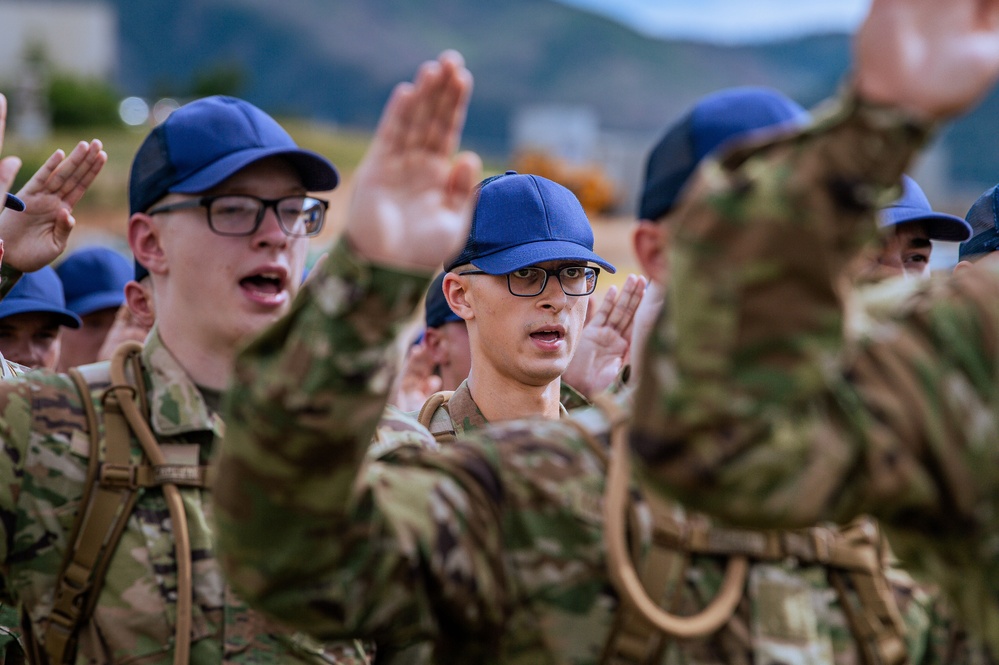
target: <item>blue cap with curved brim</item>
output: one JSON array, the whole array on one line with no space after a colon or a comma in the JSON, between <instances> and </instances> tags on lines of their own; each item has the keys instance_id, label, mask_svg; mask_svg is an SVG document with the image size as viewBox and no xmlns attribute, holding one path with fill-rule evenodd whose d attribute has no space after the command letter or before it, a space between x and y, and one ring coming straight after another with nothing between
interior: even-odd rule
<instances>
[{"instance_id":1,"label":"blue cap with curved brim","mask_svg":"<svg viewBox=\"0 0 999 665\"><path fill-rule=\"evenodd\" d=\"M958 258L963 259L993 252L999 250L999 186L993 186L988 189L976 200L967 213L966 218L973 231L972 237L960 245Z\"/></svg>"},{"instance_id":2,"label":"blue cap with curved brim","mask_svg":"<svg viewBox=\"0 0 999 665\"><path fill-rule=\"evenodd\" d=\"M576 261L596 264L612 273L616 271L614 266L593 252L594 236L588 219L577 197L564 186L539 176L509 171L505 174L486 179L481 184L468 239L462 252L444 266L449 271L460 265L471 264L489 274L506 274L524 267L552 261Z\"/></svg>"},{"instance_id":3,"label":"blue cap with curved brim","mask_svg":"<svg viewBox=\"0 0 999 665\"><path fill-rule=\"evenodd\" d=\"M307 191L326 191L334 189L340 180L334 165L319 154L299 148L292 138L273 118L249 102L228 96L213 96L190 102L176 110L147 136L133 160L129 184L130 214L146 211L157 201L170 193L198 194L209 190L249 165L270 157L281 157L296 169ZM136 280L147 274L142 266L136 262Z\"/></svg>"},{"instance_id":4,"label":"blue cap with curved brim","mask_svg":"<svg viewBox=\"0 0 999 665\"><path fill-rule=\"evenodd\" d=\"M124 256L105 246L91 246L82 248L72 253L56 267L56 271L63 285L66 301L66 307L80 316L85 316L104 309L117 308L125 303L124 287L132 277L132 266Z\"/></svg>"},{"instance_id":5,"label":"blue cap with curved brim","mask_svg":"<svg viewBox=\"0 0 999 665\"><path fill-rule=\"evenodd\" d=\"M917 222L921 224L931 240L962 242L972 237L972 226L960 217L934 211L921 188L910 176L903 175L902 180L903 194L899 199L879 212L879 225L883 228L900 224Z\"/></svg>"},{"instance_id":6,"label":"blue cap with curved brim","mask_svg":"<svg viewBox=\"0 0 999 665\"><path fill-rule=\"evenodd\" d=\"M691 177L705 158L738 140L749 140L763 133L776 133L804 126L809 121L809 114L799 104L777 91L770 88L747 86L722 90L703 97L685 114L668 128L649 155L638 210L638 218L654 222L674 208Z\"/></svg>"},{"instance_id":7,"label":"blue cap with curved brim","mask_svg":"<svg viewBox=\"0 0 999 665\"><path fill-rule=\"evenodd\" d=\"M54 269L48 265L37 271L24 274L0 303L0 319L19 314L40 312L55 314L60 325L78 329L82 324L81 318L65 307L65 298L62 284Z\"/></svg>"}]
</instances>

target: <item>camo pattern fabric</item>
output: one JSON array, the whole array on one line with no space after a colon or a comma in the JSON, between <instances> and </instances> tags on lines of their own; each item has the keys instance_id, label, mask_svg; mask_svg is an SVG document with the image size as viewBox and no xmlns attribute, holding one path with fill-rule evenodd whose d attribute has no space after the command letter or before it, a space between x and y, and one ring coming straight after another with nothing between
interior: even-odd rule
<instances>
[{"instance_id":1,"label":"camo pattern fabric","mask_svg":"<svg viewBox=\"0 0 999 665\"><path fill-rule=\"evenodd\" d=\"M735 154L706 172L675 233L670 309L660 316L642 376L632 441L648 484L695 507L749 526L792 526L868 513L879 517L903 566L940 584L973 632L999 654L999 447L995 446L999 422L999 277L982 267L915 285L910 296L847 326L848 314L865 309L842 284L851 259L875 231L875 209L897 195L900 175L928 134L894 110L847 101L806 132Z\"/></svg>"},{"instance_id":2,"label":"camo pattern fabric","mask_svg":"<svg viewBox=\"0 0 999 665\"><path fill-rule=\"evenodd\" d=\"M412 417L394 410L387 422L382 414L394 369L390 348L426 287L427 279L365 264L339 243L286 316L240 355L234 383L226 399L227 426L214 496L220 560L237 590L254 605L323 640L357 635L376 642L380 659L424 642L434 644L434 663L598 663L618 605L605 568L601 515L608 423L598 408L578 409L568 418L470 426L456 442L439 446ZM733 626L711 639L671 644L661 663L858 663L859 655L821 567L794 570L786 563L754 566L760 575L775 569L796 580L790 590L807 598L814 634L794 630L797 607L770 593L768 602L745 601ZM947 652L950 628L928 599L908 582L896 586L911 630L910 647L921 663L954 662ZM687 569L681 610L699 609L718 592L723 562L700 556ZM587 443L580 427L600 442L597 449ZM647 519L638 537L649 547ZM374 434L376 455L367 444Z\"/></svg>"},{"instance_id":3,"label":"camo pattern fabric","mask_svg":"<svg viewBox=\"0 0 999 665\"><path fill-rule=\"evenodd\" d=\"M29 371L26 375L0 383L0 436L3 442L0 470L0 548L5 593L20 604L38 635L43 634L53 602L54 586L71 531L81 505L89 451L86 417L79 393L68 376ZM169 512L161 490L143 489L112 559L91 621L81 628L76 663L172 663L176 614L177 568ZM191 663L363 663L366 656L352 642L342 646L343 658L322 652L311 639L297 637L249 610L224 582L213 550L208 492L198 488L180 488L191 538L194 586ZM182 463L209 464L214 437L222 430L221 418L207 407L199 391L160 340L154 328L142 353L151 408L150 426L167 455L187 456ZM95 381L94 406L100 410L100 377L108 378L107 362L82 368L84 374ZM133 444L133 459L138 464L142 452Z\"/></svg>"}]
</instances>

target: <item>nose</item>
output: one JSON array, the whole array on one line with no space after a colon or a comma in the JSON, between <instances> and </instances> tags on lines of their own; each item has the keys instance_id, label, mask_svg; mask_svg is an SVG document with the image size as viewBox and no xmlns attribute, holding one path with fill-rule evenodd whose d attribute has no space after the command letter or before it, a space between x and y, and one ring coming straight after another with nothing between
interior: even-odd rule
<instances>
[{"instance_id":1,"label":"nose","mask_svg":"<svg viewBox=\"0 0 999 665\"><path fill-rule=\"evenodd\" d=\"M274 206L267 206L264 210L264 215L259 227L253 236L253 242L255 246L262 246L283 247L287 246L289 238L282 229Z\"/></svg>"},{"instance_id":2,"label":"nose","mask_svg":"<svg viewBox=\"0 0 999 665\"><path fill-rule=\"evenodd\" d=\"M556 275L549 275L544 290L537 296L540 307L557 311L564 309L568 302L570 297L565 294Z\"/></svg>"}]
</instances>

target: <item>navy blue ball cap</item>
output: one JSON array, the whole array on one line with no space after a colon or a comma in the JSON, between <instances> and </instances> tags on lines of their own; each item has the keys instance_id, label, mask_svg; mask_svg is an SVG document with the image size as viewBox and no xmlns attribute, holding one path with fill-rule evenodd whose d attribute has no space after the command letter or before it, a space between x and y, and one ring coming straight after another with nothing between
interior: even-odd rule
<instances>
[{"instance_id":1,"label":"navy blue ball cap","mask_svg":"<svg viewBox=\"0 0 999 665\"><path fill-rule=\"evenodd\" d=\"M810 117L804 108L778 91L762 87L736 87L707 95L668 129L649 155L646 166L646 174L639 202L638 218L655 221L671 210L676 204L685 186L703 159L735 140L751 138L753 134L764 131L776 132L805 125Z\"/></svg>"},{"instance_id":2,"label":"navy blue ball cap","mask_svg":"<svg viewBox=\"0 0 999 665\"><path fill-rule=\"evenodd\" d=\"M509 171L503 175L486 179L481 183L470 232L464 250L444 266L447 272L460 265L471 264L489 274L507 274L524 267L551 261L576 261L596 264L613 274L616 270L614 266L593 252L594 236L588 219L577 197L564 186L540 176Z\"/></svg>"},{"instance_id":3,"label":"navy blue ball cap","mask_svg":"<svg viewBox=\"0 0 999 665\"><path fill-rule=\"evenodd\" d=\"M193 101L179 108L152 131L140 147L133 161L129 185L130 213L143 212L168 193L196 194L210 189L249 165L265 158L277 156L283 157L296 168L306 189L310 191L326 191L335 188L339 181L339 176L333 164L319 154L299 148L287 132L270 116L245 100L224 96L213 96Z\"/></svg>"},{"instance_id":4,"label":"navy blue ball cap","mask_svg":"<svg viewBox=\"0 0 999 665\"><path fill-rule=\"evenodd\" d=\"M966 221L970 224L973 234L971 238L960 245L958 258L963 259L971 256L993 252L999 250L999 185L987 189L973 204L966 215Z\"/></svg>"},{"instance_id":5,"label":"navy blue ball cap","mask_svg":"<svg viewBox=\"0 0 999 665\"><path fill-rule=\"evenodd\" d=\"M24 274L0 303L0 319L19 314L41 312L56 315L60 325L78 329L82 324L81 319L73 312L66 308L62 283L52 267L46 266L37 271Z\"/></svg>"},{"instance_id":6,"label":"navy blue ball cap","mask_svg":"<svg viewBox=\"0 0 999 665\"><path fill-rule=\"evenodd\" d=\"M458 322L464 320L452 311L443 293L443 280L446 273L441 272L433 281L428 289L425 300L425 324L427 328L438 328L449 322Z\"/></svg>"},{"instance_id":7,"label":"navy blue ball cap","mask_svg":"<svg viewBox=\"0 0 999 665\"><path fill-rule=\"evenodd\" d=\"M922 224L930 239L957 242L968 240L972 235L971 225L960 217L934 211L920 186L909 176L903 174L902 181L903 194L899 199L879 212L879 224L882 228L910 222L918 222Z\"/></svg>"},{"instance_id":8,"label":"navy blue ball cap","mask_svg":"<svg viewBox=\"0 0 999 665\"><path fill-rule=\"evenodd\" d=\"M107 247L99 246L88 246L73 252L56 267L56 272L62 282L66 301L66 307L81 317L104 309L120 307L125 302L124 287L133 276L133 269L129 261L121 254Z\"/></svg>"}]
</instances>

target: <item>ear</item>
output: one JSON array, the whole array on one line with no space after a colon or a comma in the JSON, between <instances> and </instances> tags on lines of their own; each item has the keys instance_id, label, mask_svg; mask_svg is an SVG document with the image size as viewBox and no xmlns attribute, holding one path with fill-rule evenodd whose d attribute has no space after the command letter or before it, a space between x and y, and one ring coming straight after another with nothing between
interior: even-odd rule
<instances>
[{"instance_id":1,"label":"ear","mask_svg":"<svg viewBox=\"0 0 999 665\"><path fill-rule=\"evenodd\" d=\"M160 228L149 215L142 213L134 213L129 220L128 229L128 243L135 259L151 273L162 274L167 273L167 264L160 237Z\"/></svg>"},{"instance_id":2,"label":"ear","mask_svg":"<svg viewBox=\"0 0 999 665\"><path fill-rule=\"evenodd\" d=\"M639 220L633 232L633 247L635 255L644 274L651 280L663 286L668 276L667 254L668 250L669 232L665 221L654 222L647 220Z\"/></svg>"},{"instance_id":3,"label":"ear","mask_svg":"<svg viewBox=\"0 0 999 665\"><path fill-rule=\"evenodd\" d=\"M443 279L442 288L445 297L452 311L466 321L474 319L474 311L471 304L468 289L467 290L468 283L466 279L452 273L447 273Z\"/></svg>"},{"instance_id":4,"label":"ear","mask_svg":"<svg viewBox=\"0 0 999 665\"><path fill-rule=\"evenodd\" d=\"M955 265L953 269L953 273L956 274L965 270L972 268L974 265L974 263L968 260L962 260Z\"/></svg>"},{"instance_id":5,"label":"ear","mask_svg":"<svg viewBox=\"0 0 999 665\"><path fill-rule=\"evenodd\" d=\"M152 299L151 289L144 286L135 280L131 280L125 284L124 290L126 303L135 321L142 326L151 327L155 320L155 311Z\"/></svg>"},{"instance_id":6,"label":"ear","mask_svg":"<svg viewBox=\"0 0 999 665\"><path fill-rule=\"evenodd\" d=\"M444 336L439 328L427 328L424 333L424 338L423 343L433 364L437 365L441 364L445 355L445 343Z\"/></svg>"}]
</instances>

